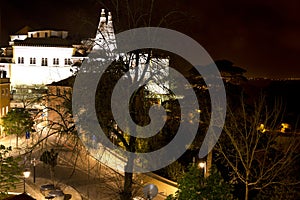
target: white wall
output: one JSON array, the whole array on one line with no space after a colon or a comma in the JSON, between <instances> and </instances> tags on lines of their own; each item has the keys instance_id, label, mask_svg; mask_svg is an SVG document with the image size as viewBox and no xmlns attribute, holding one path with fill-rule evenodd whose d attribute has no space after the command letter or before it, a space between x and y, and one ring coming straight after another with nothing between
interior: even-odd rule
<instances>
[{"instance_id":1,"label":"white wall","mask_svg":"<svg viewBox=\"0 0 300 200\"><path fill-rule=\"evenodd\" d=\"M48 84L54 81L58 81L68 77L72 75L72 73L69 69L73 68L69 65L65 65L65 58L70 58L71 60L75 48L69 47L43 47L21 46L13 46L13 63L9 72L12 86L27 84L25 85L38 84ZM41 66L42 58L48 58L48 66ZM24 64L18 64L18 57L24 57ZM53 65L53 58L59 58L59 65ZM36 58L36 64L30 64L30 58Z\"/></svg>"}]
</instances>

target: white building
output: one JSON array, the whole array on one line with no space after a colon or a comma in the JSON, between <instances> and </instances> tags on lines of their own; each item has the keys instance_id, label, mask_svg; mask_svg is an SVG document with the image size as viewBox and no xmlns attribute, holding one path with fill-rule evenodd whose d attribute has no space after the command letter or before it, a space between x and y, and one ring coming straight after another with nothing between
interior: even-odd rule
<instances>
[{"instance_id":1,"label":"white building","mask_svg":"<svg viewBox=\"0 0 300 200\"><path fill-rule=\"evenodd\" d=\"M80 63L85 59L87 54L90 50L112 52L117 48L113 25L112 15L109 11L106 16L105 9L102 9L96 34L94 38L86 40L80 44L74 44L68 38L68 31L46 30L32 30L27 26L16 33L10 36L9 47L3 48L1 53L0 62L0 70L5 70L11 81L11 90L14 100L24 98L22 95L33 91L37 89L46 89L46 85L55 82L65 79L73 75L73 72L77 70L77 66L72 65L75 63ZM150 64L154 70L161 70L169 65L169 61L168 57L157 62L157 58L151 58ZM151 90L161 93L166 93L157 87L152 85ZM140 62L139 70L144 70L145 61L143 58ZM153 63L159 63L164 66L155 66L158 64L151 64ZM150 70L145 77L151 76ZM131 67L134 68L135 63L130 63ZM125 59L133 60L127 55ZM164 74L169 72L167 70ZM140 58L146 55L140 56ZM131 73L132 75L136 73Z\"/></svg>"},{"instance_id":2,"label":"white building","mask_svg":"<svg viewBox=\"0 0 300 200\"><path fill-rule=\"evenodd\" d=\"M74 59L79 59L74 57L76 49L71 42L67 40L68 32L64 31L44 30L40 30L38 31L29 31L25 34L21 32L15 35L11 35L11 40L9 44L12 48L12 62L9 67L8 71L8 75L11 79L11 84L12 88L24 85L45 85L53 82L54 81L58 81L71 76L74 69L72 66Z\"/></svg>"}]
</instances>

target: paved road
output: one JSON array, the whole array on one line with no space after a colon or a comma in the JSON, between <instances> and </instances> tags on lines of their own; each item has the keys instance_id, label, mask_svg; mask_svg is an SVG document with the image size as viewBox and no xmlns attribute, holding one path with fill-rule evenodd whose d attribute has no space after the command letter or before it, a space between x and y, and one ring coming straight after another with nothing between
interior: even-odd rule
<instances>
[{"instance_id":1,"label":"paved road","mask_svg":"<svg viewBox=\"0 0 300 200\"><path fill-rule=\"evenodd\" d=\"M71 146L63 146L59 152L59 161L58 165L55 169L55 183L62 186L71 186L79 192L84 199L97 200L110 200L117 199L117 195L121 191L123 178L122 175L100 163L87 154L87 152L83 149L78 149L74 150ZM167 194L174 193L176 188L169 185L167 181L161 181L154 177L143 174L138 177L139 180L135 186L134 189L135 196L142 196L142 186L148 183L153 183L158 186L160 194L152 200L161 200L165 199ZM45 179L50 181L50 176L49 169L43 163L38 163L36 167L36 183L37 187L45 183ZM52 146L56 138L50 138L45 146L43 146L43 150L37 150L30 156L38 159L45 147L50 150L49 141L52 141ZM1 140L1 143L7 146L11 144L14 145L14 139L6 138L6 140ZM20 147L27 147L27 141L20 140ZM29 157L27 154L27 165L33 168L29 161ZM25 151L20 150L15 152L15 154L21 154ZM116 159L110 155L108 159ZM53 148L57 148L56 144ZM72 167L76 165L76 168Z\"/></svg>"}]
</instances>

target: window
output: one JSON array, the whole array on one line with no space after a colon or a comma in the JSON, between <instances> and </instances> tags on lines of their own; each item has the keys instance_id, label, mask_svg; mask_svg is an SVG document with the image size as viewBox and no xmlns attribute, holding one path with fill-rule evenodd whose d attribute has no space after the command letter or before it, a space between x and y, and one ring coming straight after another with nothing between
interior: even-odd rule
<instances>
[{"instance_id":1,"label":"window","mask_svg":"<svg viewBox=\"0 0 300 200\"><path fill-rule=\"evenodd\" d=\"M24 64L24 57L18 57L18 63L20 64Z\"/></svg>"},{"instance_id":2,"label":"window","mask_svg":"<svg viewBox=\"0 0 300 200\"><path fill-rule=\"evenodd\" d=\"M58 86L56 89L56 95L59 96L60 96L60 88Z\"/></svg>"},{"instance_id":3,"label":"window","mask_svg":"<svg viewBox=\"0 0 300 200\"><path fill-rule=\"evenodd\" d=\"M48 59L46 58L42 58L42 62L41 65L44 66L48 66Z\"/></svg>"},{"instance_id":4,"label":"window","mask_svg":"<svg viewBox=\"0 0 300 200\"><path fill-rule=\"evenodd\" d=\"M53 65L59 65L59 58L53 58Z\"/></svg>"},{"instance_id":5,"label":"window","mask_svg":"<svg viewBox=\"0 0 300 200\"><path fill-rule=\"evenodd\" d=\"M49 37L48 36L48 33L46 31L45 33L45 38Z\"/></svg>"},{"instance_id":6,"label":"window","mask_svg":"<svg viewBox=\"0 0 300 200\"><path fill-rule=\"evenodd\" d=\"M37 35L38 39L40 36L40 34L38 32Z\"/></svg>"},{"instance_id":7,"label":"window","mask_svg":"<svg viewBox=\"0 0 300 200\"><path fill-rule=\"evenodd\" d=\"M30 64L36 64L36 58L31 57L30 60Z\"/></svg>"},{"instance_id":8,"label":"window","mask_svg":"<svg viewBox=\"0 0 300 200\"><path fill-rule=\"evenodd\" d=\"M72 63L71 64L71 59L69 58L65 58L65 65L71 65Z\"/></svg>"}]
</instances>

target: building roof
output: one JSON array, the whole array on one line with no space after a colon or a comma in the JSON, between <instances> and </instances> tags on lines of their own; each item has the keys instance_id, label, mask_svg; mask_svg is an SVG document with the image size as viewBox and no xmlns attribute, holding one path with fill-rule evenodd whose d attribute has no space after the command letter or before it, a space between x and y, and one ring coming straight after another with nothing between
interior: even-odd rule
<instances>
[{"instance_id":1,"label":"building roof","mask_svg":"<svg viewBox=\"0 0 300 200\"><path fill-rule=\"evenodd\" d=\"M18 31L17 30L16 35L27 35L28 33L29 32L33 30L31 27L27 26L24 27Z\"/></svg>"},{"instance_id":2,"label":"building roof","mask_svg":"<svg viewBox=\"0 0 300 200\"><path fill-rule=\"evenodd\" d=\"M56 82L51 82L53 83L46 85L49 86L60 86L73 87L75 80L76 76L72 75L74 76L71 76L67 78Z\"/></svg>"},{"instance_id":3,"label":"building roof","mask_svg":"<svg viewBox=\"0 0 300 200\"><path fill-rule=\"evenodd\" d=\"M27 38L24 40L15 40L14 43L15 46L36 46L53 47L72 47L72 41L66 39L55 37L50 37L46 38Z\"/></svg>"},{"instance_id":4,"label":"building roof","mask_svg":"<svg viewBox=\"0 0 300 200\"><path fill-rule=\"evenodd\" d=\"M4 199L5 200L36 200L36 199L30 196L25 193L23 193L19 195L15 195Z\"/></svg>"}]
</instances>

